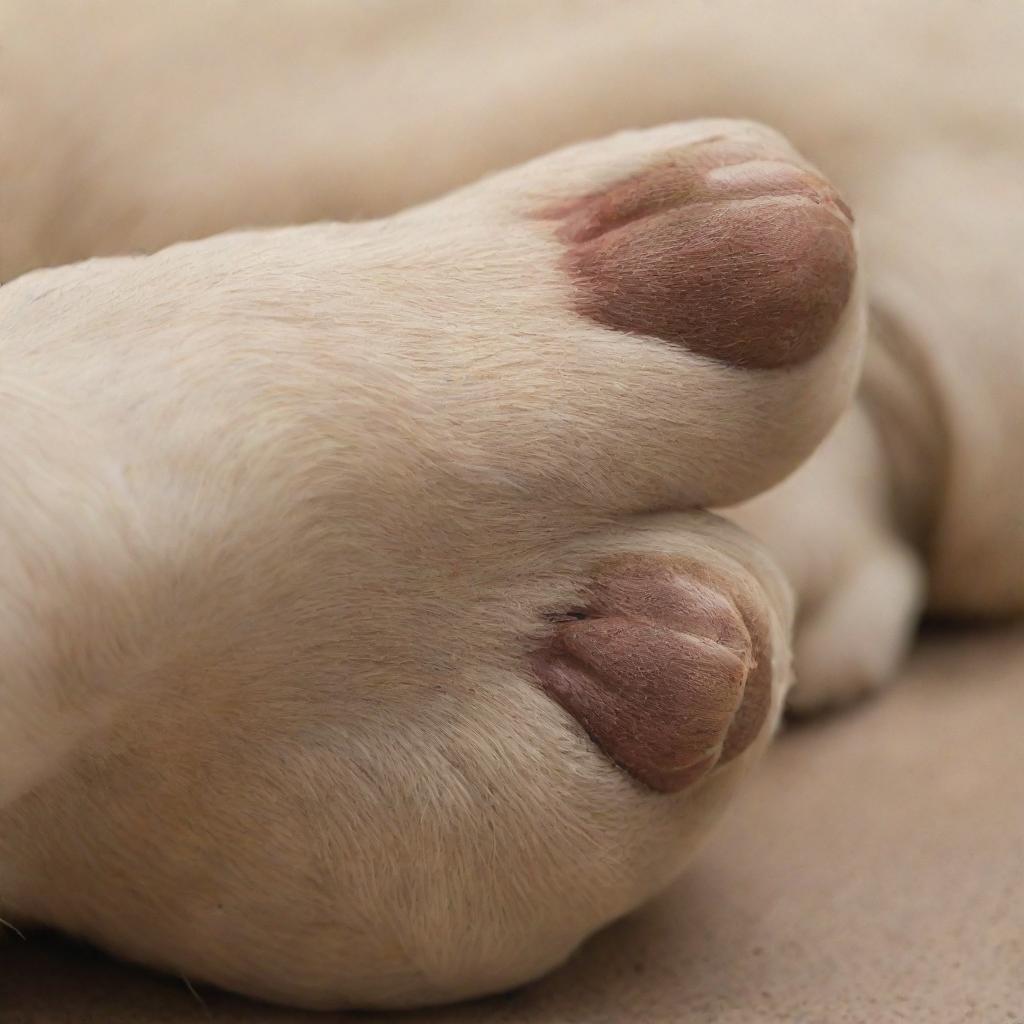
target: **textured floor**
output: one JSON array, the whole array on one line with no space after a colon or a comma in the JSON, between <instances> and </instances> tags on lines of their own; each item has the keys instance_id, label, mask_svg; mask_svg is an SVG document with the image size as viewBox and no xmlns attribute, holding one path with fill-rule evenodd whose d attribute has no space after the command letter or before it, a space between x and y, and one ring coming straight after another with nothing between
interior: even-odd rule
<instances>
[{"instance_id":1,"label":"textured floor","mask_svg":"<svg viewBox=\"0 0 1024 1024\"><path fill-rule=\"evenodd\" d=\"M1024 1024L1024 630L934 636L925 642L900 685L885 697L825 722L793 729L779 741L765 768L688 876L657 903L591 941L564 970L536 985L502 999L399 1018L409 1024L696 1022L700 1024L962 1024ZM113 964L96 955L36 939L0 946L0 1024L149 1024L213 1020L227 1024L294 1024L326 1018L259 1006ZM392 1018L359 1014L346 1019L381 1022Z\"/></svg>"}]
</instances>

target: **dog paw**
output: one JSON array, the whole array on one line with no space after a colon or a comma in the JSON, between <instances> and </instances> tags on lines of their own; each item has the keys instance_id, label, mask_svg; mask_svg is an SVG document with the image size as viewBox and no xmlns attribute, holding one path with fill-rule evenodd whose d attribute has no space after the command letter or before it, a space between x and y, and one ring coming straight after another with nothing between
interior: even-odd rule
<instances>
[{"instance_id":1,"label":"dog paw","mask_svg":"<svg viewBox=\"0 0 1024 1024\"><path fill-rule=\"evenodd\" d=\"M794 648L795 682L787 704L788 711L800 718L845 706L876 691L892 680L909 652L925 604L927 579L919 557L910 547L892 537L879 537L873 547L860 553L859 562L849 566L814 606L798 619Z\"/></svg>"},{"instance_id":2,"label":"dog paw","mask_svg":"<svg viewBox=\"0 0 1024 1024\"><path fill-rule=\"evenodd\" d=\"M648 898L679 872L765 745L788 683L789 591L747 537L703 512L648 514L738 501L776 482L811 451L839 414L853 386L861 339L853 230L838 198L777 134L737 122L705 122L616 136L550 155L384 221L231 235L173 247L151 257L45 272L66 283L38 303L22 303L18 281L5 307L12 351L35 352L38 322L66 332L64 384L131 485L131 508L146 507L146 538L182 537L180 552L144 548L153 577L173 582L126 608L119 633L105 616L103 656L131 658L102 679L149 680L123 713L51 788L47 800L19 802L38 835L53 824L52 857L25 888L38 918L88 936L123 954L250 994L310 1006L406 1006L468 997L519 984L560 963L587 934ZM155 665L132 647L157 622L174 656ZM119 369L119 391L80 361L98 351ZM62 905L51 902L53 874L79 879ZM97 294L108 305L68 326L63 308L94 310ZM124 879L114 901L95 878ZM154 336L153 304L168 312Z\"/></svg>"}]
</instances>

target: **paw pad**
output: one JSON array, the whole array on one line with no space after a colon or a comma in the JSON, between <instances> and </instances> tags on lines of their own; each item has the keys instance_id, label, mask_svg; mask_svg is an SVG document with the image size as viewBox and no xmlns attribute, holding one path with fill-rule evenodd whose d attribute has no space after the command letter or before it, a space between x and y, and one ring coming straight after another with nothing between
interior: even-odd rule
<instances>
[{"instance_id":1,"label":"paw pad","mask_svg":"<svg viewBox=\"0 0 1024 1024\"><path fill-rule=\"evenodd\" d=\"M767 627L754 611L741 612L733 601L696 567L681 566L671 560L639 557L619 559L600 573L587 607L561 619L548 646L534 656L534 669L545 691L577 720L593 740L611 759L648 787L665 793L685 789L747 748L764 727L771 699L771 667Z\"/></svg>"},{"instance_id":2,"label":"paw pad","mask_svg":"<svg viewBox=\"0 0 1024 1024\"><path fill-rule=\"evenodd\" d=\"M769 143L718 139L687 147L641 173L598 192L541 212L541 218L557 221L556 236L567 246L566 267L577 288L578 312L606 327L659 338L727 364L754 369L771 369L803 363L827 345L850 298L856 265L851 213L832 186L781 148L775 152Z\"/></svg>"}]
</instances>

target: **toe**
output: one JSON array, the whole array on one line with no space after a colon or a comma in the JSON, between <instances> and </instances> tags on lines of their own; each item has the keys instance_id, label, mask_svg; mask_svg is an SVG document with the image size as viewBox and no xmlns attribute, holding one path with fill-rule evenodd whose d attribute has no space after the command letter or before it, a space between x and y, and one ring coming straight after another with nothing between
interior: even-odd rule
<instances>
[{"instance_id":1,"label":"toe","mask_svg":"<svg viewBox=\"0 0 1024 1024\"><path fill-rule=\"evenodd\" d=\"M579 517L581 507L622 515L662 508L722 507L749 498L778 482L810 454L850 399L858 368L863 332L854 229L838 193L779 136L742 122L698 122L618 135L551 154L372 228L379 235L364 279L381 315L363 310L362 320L390 327L372 351L394 353L397 336L417 382L416 408L445 411L437 461L452 461L453 439L471 449L464 462L487 471L474 477L513 482L532 504ZM389 288L401 288L397 304Z\"/></svg>"},{"instance_id":2,"label":"toe","mask_svg":"<svg viewBox=\"0 0 1024 1024\"><path fill-rule=\"evenodd\" d=\"M645 507L723 506L751 496L779 481L814 449L848 401L858 372L863 330L853 218L836 190L777 133L743 122L698 122L626 134L563 151L486 182L481 194L497 206L525 264L514 289L497 291L504 313L530 334L528 352L547 358L557 394L554 400L576 476L582 450L602 454L604 440L621 454L607 464L630 511ZM534 293L550 303L538 319L523 309L523 297ZM545 343L555 329L561 333L551 347Z\"/></svg>"}]
</instances>

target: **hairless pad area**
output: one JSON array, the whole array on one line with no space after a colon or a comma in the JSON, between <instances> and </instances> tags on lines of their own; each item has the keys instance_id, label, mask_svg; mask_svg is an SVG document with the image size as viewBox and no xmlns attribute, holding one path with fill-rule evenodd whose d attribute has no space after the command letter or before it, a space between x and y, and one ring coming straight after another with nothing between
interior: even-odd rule
<instances>
[{"instance_id":1,"label":"hairless pad area","mask_svg":"<svg viewBox=\"0 0 1024 1024\"><path fill-rule=\"evenodd\" d=\"M805 362L827 344L849 299L856 266L851 212L826 180L763 143L710 140L669 155L649 169L594 194L541 210L540 218L559 221L557 236L567 247L566 267L577 287L578 312L608 328L655 337L733 366L758 369L780 368Z\"/></svg>"},{"instance_id":2,"label":"hairless pad area","mask_svg":"<svg viewBox=\"0 0 1024 1024\"><path fill-rule=\"evenodd\" d=\"M599 575L586 608L560 620L548 645L534 656L534 669L545 691L575 718L602 751L641 783L660 792L676 792L694 784L718 765L735 758L753 742L765 724L771 700L771 659L768 626L755 607L739 607L700 567L681 564L667 558L632 556L614 560Z\"/></svg>"}]
</instances>

